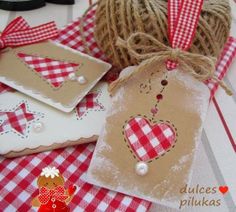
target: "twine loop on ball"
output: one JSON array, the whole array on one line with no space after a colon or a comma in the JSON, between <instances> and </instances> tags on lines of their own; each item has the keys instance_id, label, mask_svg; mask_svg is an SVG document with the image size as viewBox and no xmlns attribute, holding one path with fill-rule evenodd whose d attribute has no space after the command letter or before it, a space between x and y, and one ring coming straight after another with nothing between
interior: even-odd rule
<instances>
[{"instance_id":1,"label":"twine loop on ball","mask_svg":"<svg viewBox=\"0 0 236 212\"><path fill-rule=\"evenodd\" d=\"M174 49L162 43L152 36L145 33L139 32L137 33L133 33L125 42L122 38L118 38L116 45L121 47L126 48L130 55L135 58L141 62L137 69L130 74L121 78L114 82L110 86L110 92L112 93L119 86L124 83L128 80L134 75L149 68L157 63L160 64L165 64L169 60L177 62L180 70L190 74L198 80L203 82L207 80L213 80L219 82L219 85L228 93L226 94L232 95L231 91L221 81L216 78L214 73L215 69L216 58L210 56L206 56L181 50L182 49Z\"/></svg>"},{"instance_id":2,"label":"twine loop on ball","mask_svg":"<svg viewBox=\"0 0 236 212\"><path fill-rule=\"evenodd\" d=\"M134 57L130 53L127 49L116 45L117 40L119 37L126 40L134 33L139 32L146 33L152 36L162 43L168 46L170 43L168 39L168 23L167 0L134 0L136 1L128 0L100 0L98 3L98 7L96 11L96 16L95 39L100 48L110 60L113 65L122 69L128 66L134 65L138 65L139 61ZM229 34L231 19L229 1L227 0L204 0L203 6L196 32L193 42L189 50L189 52L200 54L208 56L218 57L226 41ZM179 53L173 52L173 57Z\"/></svg>"}]
</instances>

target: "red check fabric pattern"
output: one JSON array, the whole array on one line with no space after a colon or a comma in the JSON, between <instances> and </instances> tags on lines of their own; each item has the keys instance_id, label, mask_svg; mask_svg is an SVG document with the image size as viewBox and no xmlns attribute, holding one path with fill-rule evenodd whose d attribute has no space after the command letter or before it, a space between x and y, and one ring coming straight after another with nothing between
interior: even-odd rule
<instances>
[{"instance_id":1,"label":"red check fabric pattern","mask_svg":"<svg viewBox=\"0 0 236 212\"><path fill-rule=\"evenodd\" d=\"M216 71L215 73L218 79L221 80L223 79L226 74L236 55L236 39L230 36L225 46L217 63L216 67ZM218 83L214 81L211 80L207 82L207 86L208 86L211 92L211 98L214 96L218 88Z\"/></svg>"},{"instance_id":2,"label":"red check fabric pattern","mask_svg":"<svg viewBox=\"0 0 236 212\"><path fill-rule=\"evenodd\" d=\"M89 111L87 110L102 110L104 109L103 105L98 102L98 98L99 94L97 93L90 93L88 94L87 94L83 100L77 105L76 110L79 118L80 118L87 112Z\"/></svg>"},{"instance_id":3,"label":"red check fabric pattern","mask_svg":"<svg viewBox=\"0 0 236 212\"><path fill-rule=\"evenodd\" d=\"M6 47L14 47L31 44L39 42L41 42L48 39L53 38L58 35L58 30L57 30L55 22L51 22L34 27L30 27L26 21L21 17L18 17L11 22L10 22L0 35L0 49L2 49Z\"/></svg>"},{"instance_id":4,"label":"red check fabric pattern","mask_svg":"<svg viewBox=\"0 0 236 212\"><path fill-rule=\"evenodd\" d=\"M175 133L173 129L170 125L163 123L156 124L152 126L147 119L146 119L142 117L135 117L130 120L127 124L124 129L125 134L131 148L141 161L148 161L157 157L165 153L174 143L176 139Z\"/></svg>"},{"instance_id":5,"label":"red check fabric pattern","mask_svg":"<svg viewBox=\"0 0 236 212\"><path fill-rule=\"evenodd\" d=\"M173 49L178 48L184 50L188 50L191 44L194 37L201 10L203 4L203 0L168 0L168 25L169 31L168 29L170 44ZM177 67L177 63L174 61L167 61L167 66L168 70L171 70Z\"/></svg>"},{"instance_id":6,"label":"red check fabric pattern","mask_svg":"<svg viewBox=\"0 0 236 212\"><path fill-rule=\"evenodd\" d=\"M91 144L81 145L64 149L62 149L26 156L14 159L6 159L0 158L0 199L1 211L11 212L12 211L34 211L38 208L33 209L30 204L33 198L39 194L39 190L37 186L37 178L40 174L42 169L47 166L56 167L58 168L65 179L65 188L68 188L72 184L76 185L77 189L74 197L69 205L71 211L93 211L97 212L110 211L126 211L133 212L137 211L140 212L147 211L151 204L149 202L136 198L128 196L91 185L85 182L86 174L95 146L95 144Z\"/></svg>"},{"instance_id":7,"label":"red check fabric pattern","mask_svg":"<svg viewBox=\"0 0 236 212\"><path fill-rule=\"evenodd\" d=\"M89 48L90 52L87 52L83 41L81 36L81 32L79 28L80 24L80 19L75 20L75 21L68 25L63 29L59 32L59 36L55 39L53 40L55 41L70 47L76 50L86 53L91 53L91 56L95 57L99 59L107 61L107 59L103 52L100 50L96 42L94 37L95 17L96 8L92 8L87 14L85 18L83 20L83 30L86 43L87 47Z\"/></svg>"},{"instance_id":8,"label":"red check fabric pattern","mask_svg":"<svg viewBox=\"0 0 236 212\"><path fill-rule=\"evenodd\" d=\"M19 57L32 69L33 69L40 74L40 76L47 80L53 87L59 87L67 80L70 73L75 73L79 65L79 64L72 63L68 62L54 60L49 58L44 58L36 56L24 54L25 53L18 53L18 57Z\"/></svg>"},{"instance_id":9,"label":"red check fabric pattern","mask_svg":"<svg viewBox=\"0 0 236 212\"><path fill-rule=\"evenodd\" d=\"M21 134L24 135L25 133L28 122L29 122L35 119L35 115L32 113L31 112L27 112L27 109L25 103L23 103L20 105L12 111L0 112L0 134L4 132L8 132L12 130L15 130L16 132Z\"/></svg>"},{"instance_id":10,"label":"red check fabric pattern","mask_svg":"<svg viewBox=\"0 0 236 212\"><path fill-rule=\"evenodd\" d=\"M180 0L174 0L170 2L169 0L168 5L168 31L169 39L172 43L173 37L173 35L175 30L175 26L178 15L179 9L179 5L181 4Z\"/></svg>"}]
</instances>

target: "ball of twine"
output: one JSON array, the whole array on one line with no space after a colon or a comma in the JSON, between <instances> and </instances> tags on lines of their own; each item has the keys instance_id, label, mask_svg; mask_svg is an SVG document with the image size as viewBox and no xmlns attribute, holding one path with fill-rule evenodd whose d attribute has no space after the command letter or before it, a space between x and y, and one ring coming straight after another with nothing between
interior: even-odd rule
<instances>
[{"instance_id":1,"label":"ball of twine","mask_svg":"<svg viewBox=\"0 0 236 212\"><path fill-rule=\"evenodd\" d=\"M138 32L143 32L153 36L166 45L169 45L169 42L167 32L167 0L100 0L98 3L98 7L96 11L96 17L95 38L98 45L115 66L122 68L132 65L136 65L139 61L132 57L125 48L120 47L116 45L118 36L125 40L133 33ZM195 37L189 51L195 53L204 54L202 55L218 57L220 52L224 45L229 35L231 19L230 8L228 0L205 0L203 6Z\"/></svg>"}]
</instances>

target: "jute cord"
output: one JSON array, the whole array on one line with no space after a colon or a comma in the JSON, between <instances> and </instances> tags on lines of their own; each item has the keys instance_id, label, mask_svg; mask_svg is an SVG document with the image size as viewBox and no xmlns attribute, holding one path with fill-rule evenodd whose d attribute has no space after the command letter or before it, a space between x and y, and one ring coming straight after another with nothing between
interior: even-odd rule
<instances>
[{"instance_id":1,"label":"jute cord","mask_svg":"<svg viewBox=\"0 0 236 212\"><path fill-rule=\"evenodd\" d=\"M146 33L153 36L159 41L167 46L170 46L167 33L167 0L99 0L98 7L96 10L96 19L95 38L100 48L111 61L113 65L122 69L131 65L137 65L139 62L130 53L127 49L115 45L118 37L119 37L126 41L133 33L140 32ZM228 0L205 0L194 40L189 51L193 53L197 53L208 56L218 57L226 41L229 34L231 21L230 8Z\"/></svg>"},{"instance_id":2,"label":"jute cord","mask_svg":"<svg viewBox=\"0 0 236 212\"><path fill-rule=\"evenodd\" d=\"M156 64L165 64L165 62L169 60L177 62L179 67L181 71L188 73L198 80L204 82L207 80L211 80L215 81L225 90L228 95L232 95L231 91L224 83L224 82L218 79L214 72L215 68L216 59L215 57L207 56L202 55L181 50L182 49L174 49L170 47L165 45L152 36L148 34L139 32L140 33L135 33L130 36L127 41L125 41L119 37L116 45L123 48L126 48L131 56L140 61L140 65L130 74L120 78L111 84L109 90L111 94L121 85L129 80L133 76L142 71L147 70L151 67Z\"/></svg>"}]
</instances>

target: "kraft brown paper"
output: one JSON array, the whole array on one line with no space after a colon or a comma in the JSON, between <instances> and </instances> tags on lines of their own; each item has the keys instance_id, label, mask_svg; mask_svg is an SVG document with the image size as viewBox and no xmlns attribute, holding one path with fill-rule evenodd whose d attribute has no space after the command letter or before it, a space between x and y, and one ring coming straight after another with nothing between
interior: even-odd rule
<instances>
[{"instance_id":1,"label":"kraft brown paper","mask_svg":"<svg viewBox=\"0 0 236 212\"><path fill-rule=\"evenodd\" d=\"M107 64L99 62L91 58L85 56L79 55L72 51L61 47L56 45L51 42L44 42L41 43L20 47L6 51L1 53L0 68L0 75L19 84L24 86L24 88L39 92L43 96L51 99L64 105L70 105L75 99L79 94L82 94L84 89L88 87L90 83L94 81L103 75L104 75L107 70ZM16 56L19 52L36 56L42 57L46 57L57 60L71 62L80 64L78 68L77 73L86 77L88 83L81 85L75 81L65 81L63 85L59 88L55 88L51 85L44 79L35 71L28 66L25 62Z\"/></svg>"},{"instance_id":2,"label":"kraft brown paper","mask_svg":"<svg viewBox=\"0 0 236 212\"><path fill-rule=\"evenodd\" d=\"M203 83L180 71L163 72L158 65L151 69L137 74L120 88L112 99L112 105L107 117L105 126L99 138L91 164L88 171L88 181L93 184L151 201L172 206L177 201L181 198L180 188L189 182L195 152L198 141L201 134L202 124L207 110L209 99L209 93L208 89ZM127 146L126 139L122 132L122 128L127 120L138 115L147 116L150 120L152 117L151 108L157 103L156 96L162 89L161 80L168 78L168 84L163 92L163 98L158 105L159 110L152 122L169 121L176 127L178 136L174 147L163 156L148 163L149 169L148 174L144 176L138 176L135 172L135 166L138 160ZM151 82L151 91L148 92L149 82ZM140 87L144 88L141 93Z\"/></svg>"}]
</instances>

